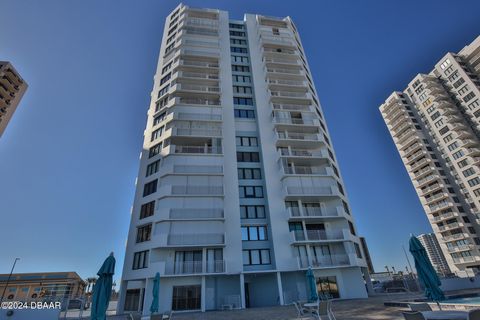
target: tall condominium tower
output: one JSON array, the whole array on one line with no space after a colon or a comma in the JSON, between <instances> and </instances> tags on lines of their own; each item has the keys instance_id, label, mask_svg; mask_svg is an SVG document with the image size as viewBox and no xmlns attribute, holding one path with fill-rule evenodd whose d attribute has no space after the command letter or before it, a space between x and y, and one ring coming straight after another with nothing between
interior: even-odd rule
<instances>
[{"instance_id":1,"label":"tall condominium tower","mask_svg":"<svg viewBox=\"0 0 480 320\"><path fill-rule=\"evenodd\" d=\"M1 137L6 128L6 127L17 107L21 99L27 88L27 84L9 62L0 61L0 137Z\"/></svg>"},{"instance_id":2,"label":"tall condominium tower","mask_svg":"<svg viewBox=\"0 0 480 320\"><path fill-rule=\"evenodd\" d=\"M467 267L477 273L480 269L480 143L479 138L480 120L480 36L475 41L461 50L458 54L448 53L438 62L429 74L418 74L403 92L393 92L380 109L434 231L438 239L442 250L452 272L464 274Z\"/></svg>"},{"instance_id":3,"label":"tall condominium tower","mask_svg":"<svg viewBox=\"0 0 480 320\"><path fill-rule=\"evenodd\" d=\"M422 244L425 248L428 256L436 272L440 274L445 276L451 273L442 251L440 248L439 243L434 233L429 233L425 234L422 234L417 237Z\"/></svg>"},{"instance_id":4,"label":"tall condominium tower","mask_svg":"<svg viewBox=\"0 0 480 320\"><path fill-rule=\"evenodd\" d=\"M152 283L157 271L160 276L160 309L165 310L210 310L225 307L240 308L284 304L307 296L306 270L310 267L314 270L318 290L342 298L366 297L362 272L366 268L344 187L300 39L292 20L247 14L243 21L230 20L228 12L209 9L196 9L181 5L167 17L149 110L123 271L119 311L142 311L146 314L152 301Z\"/></svg>"}]
</instances>

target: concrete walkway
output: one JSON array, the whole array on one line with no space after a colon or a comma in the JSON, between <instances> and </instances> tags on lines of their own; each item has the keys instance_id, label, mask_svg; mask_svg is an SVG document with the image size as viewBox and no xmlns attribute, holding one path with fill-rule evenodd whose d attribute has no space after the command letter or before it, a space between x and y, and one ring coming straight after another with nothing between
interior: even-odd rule
<instances>
[{"instance_id":1,"label":"concrete walkway","mask_svg":"<svg viewBox=\"0 0 480 320\"><path fill-rule=\"evenodd\" d=\"M333 311L337 320L403 320L402 312L407 310L395 307L386 307L383 305L384 301L391 300L388 296L382 296L365 299L343 300L333 302ZM226 319L231 320L275 320L314 319L309 317L297 318L297 313L294 306L275 306L277 307L253 308L241 310L225 311L213 311L202 313L175 313L172 320L222 320Z\"/></svg>"}]
</instances>

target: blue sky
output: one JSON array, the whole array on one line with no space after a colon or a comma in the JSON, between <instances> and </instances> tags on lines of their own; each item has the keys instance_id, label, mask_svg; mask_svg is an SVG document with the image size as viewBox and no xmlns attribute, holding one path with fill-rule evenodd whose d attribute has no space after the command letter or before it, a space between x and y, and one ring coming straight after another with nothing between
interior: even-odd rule
<instances>
[{"instance_id":1,"label":"blue sky","mask_svg":"<svg viewBox=\"0 0 480 320\"><path fill-rule=\"evenodd\" d=\"M1 224L0 273L7 273L15 257L20 257L16 271L21 272L74 270L84 277L94 275L109 251L115 251L118 263L116 277L120 276L146 115L165 17L179 2L175 1L78 0L74 1L1 0L0 5L0 60L10 60L30 86L0 142L0 200ZM480 1L438 1L244 1L184 1L190 6L229 9L232 18L242 18L245 12L277 16L291 15L299 29L327 121L359 230L367 239L376 269L382 271L384 264L402 269L407 265L400 246L407 243L409 234L431 231L425 215L378 110L379 106L393 90L402 90L417 73L430 71L435 62L448 51L457 51L474 39L480 32Z\"/></svg>"}]
</instances>

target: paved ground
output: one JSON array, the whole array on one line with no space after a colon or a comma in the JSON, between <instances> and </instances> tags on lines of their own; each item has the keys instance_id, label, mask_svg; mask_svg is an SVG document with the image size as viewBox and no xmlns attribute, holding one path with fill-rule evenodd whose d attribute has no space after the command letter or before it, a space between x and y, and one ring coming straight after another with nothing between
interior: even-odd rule
<instances>
[{"instance_id":1,"label":"paved ground","mask_svg":"<svg viewBox=\"0 0 480 320\"><path fill-rule=\"evenodd\" d=\"M386 307L383 305L384 301L393 299L385 296L366 299L347 300L335 301L333 304L333 311L337 320L400 320L404 319L401 313L404 309L393 307ZM232 320L290 320L299 319L306 320L311 318L306 317L302 318L298 318L294 306L278 306L280 307L254 308L242 310L224 311L213 311L202 313L192 313L174 314L173 320L221 320L225 319ZM395 300L402 298L396 297Z\"/></svg>"}]
</instances>

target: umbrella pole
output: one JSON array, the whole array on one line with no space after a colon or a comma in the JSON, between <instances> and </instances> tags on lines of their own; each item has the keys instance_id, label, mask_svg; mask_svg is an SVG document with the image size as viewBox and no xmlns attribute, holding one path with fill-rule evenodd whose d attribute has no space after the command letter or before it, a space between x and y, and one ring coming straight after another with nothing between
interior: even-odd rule
<instances>
[{"instance_id":1,"label":"umbrella pole","mask_svg":"<svg viewBox=\"0 0 480 320\"><path fill-rule=\"evenodd\" d=\"M442 310L441 306L438 300L436 302L438 307L441 312Z\"/></svg>"}]
</instances>

